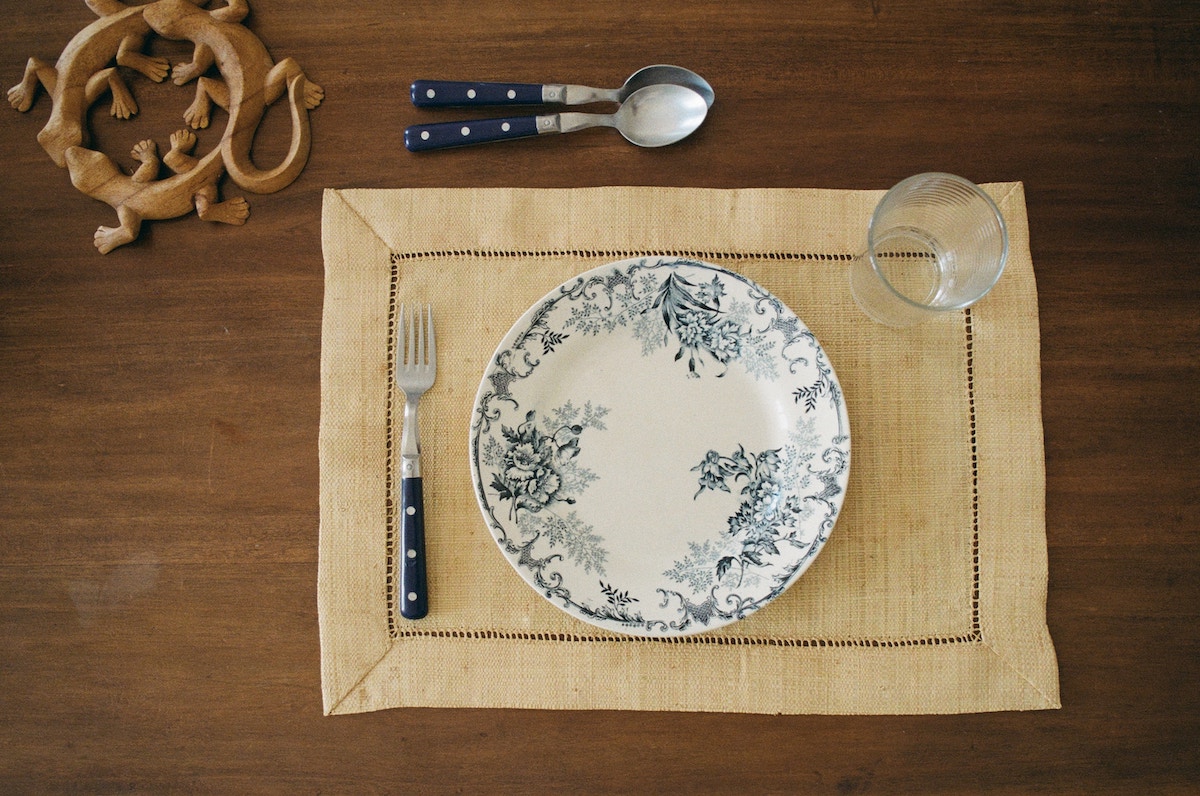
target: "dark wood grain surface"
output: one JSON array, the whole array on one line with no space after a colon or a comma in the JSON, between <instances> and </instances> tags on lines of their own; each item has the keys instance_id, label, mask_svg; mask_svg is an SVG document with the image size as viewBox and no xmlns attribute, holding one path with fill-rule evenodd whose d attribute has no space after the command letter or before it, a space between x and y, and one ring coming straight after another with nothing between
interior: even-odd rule
<instances>
[{"instance_id":1,"label":"dark wood grain surface","mask_svg":"<svg viewBox=\"0 0 1200 796\"><path fill-rule=\"evenodd\" d=\"M248 226L220 229L191 217L147 225L137 243L100 257L90 239L114 212L75 191L35 141L51 107L44 95L28 114L0 111L0 785L2 792L709 792L714 793L1183 792L1200 790L1200 516L1198 494L1200 275L1200 6L1187 0L1087 2L710 2L366 2L349 4L254 0L248 23L278 57L294 56L328 96L312 116L313 154L302 178L281 193L254 197ZM923 170L948 170L978 181L1024 180L1040 299L1050 573L1048 619L1060 660L1061 711L920 717L853 717L399 709L350 717L322 718L315 600L318 511L317 445L322 268L319 221L323 187L650 185L881 188ZM639 151L608 130L416 157L402 149L403 126L443 116L411 107L406 87L413 78L551 80L614 87L640 65L683 63L710 78L718 100L702 130L674 148ZM12 86L31 54L52 60L93 15L78 0L4 2L0 74ZM130 78L144 111L130 123L108 121L101 102L91 115L97 147L120 159L139 138L167 140L189 92ZM271 164L285 151L288 121L281 109L268 114L254 156ZM156 41L152 50L184 61L186 46Z\"/></svg>"}]
</instances>

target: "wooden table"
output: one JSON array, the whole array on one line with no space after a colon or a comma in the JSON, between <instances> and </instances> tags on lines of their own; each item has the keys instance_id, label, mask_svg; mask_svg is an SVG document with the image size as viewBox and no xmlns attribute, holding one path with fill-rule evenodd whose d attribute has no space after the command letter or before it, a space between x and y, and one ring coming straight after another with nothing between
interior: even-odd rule
<instances>
[{"instance_id":1,"label":"wooden table","mask_svg":"<svg viewBox=\"0 0 1200 796\"><path fill-rule=\"evenodd\" d=\"M221 229L192 217L147 225L137 243L101 257L90 237L114 212L77 192L35 141L51 107L44 96L28 114L0 112L0 230L0 791L425 792L1170 792L1200 788L1200 621L1197 362L1200 339L1200 6L1184 2L1041 3L881 2L435 2L327 4L253 0L248 24L279 58L293 55L328 95L312 116L314 151L302 178L281 193L254 197L248 226ZM317 442L322 265L319 220L323 187L650 185L881 188L923 170L948 170L978 181L1024 180L1040 296L1050 568L1048 619L1061 662L1062 710L984 715L865 717L409 709L327 719L321 715L315 594L318 502ZM403 126L434 117L409 105L407 83L420 77L558 80L614 87L642 64L683 63L710 78L719 99L696 136L668 150L637 150L608 130L420 157L402 149ZM51 59L93 16L76 0L8 2L0 70L15 84L29 54ZM97 147L120 159L140 137L164 138L177 126L186 91L135 79L143 114L121 125L92 112ZM261 129L255 157L274 164L285 150L288 120L279 108ZM151 49L184 61L187 48L157 41Z\"/></svg>"}]
</instances>

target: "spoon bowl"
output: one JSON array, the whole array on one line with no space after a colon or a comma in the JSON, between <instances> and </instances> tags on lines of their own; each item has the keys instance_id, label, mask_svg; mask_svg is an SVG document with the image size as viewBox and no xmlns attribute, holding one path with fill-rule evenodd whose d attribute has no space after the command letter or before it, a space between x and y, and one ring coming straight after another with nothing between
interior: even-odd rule
<instances>
[{"instance_id":1,"label":"spoon bowl","mask_svg":"<svg viewBox=\"0 0 1200 796\"><path fill-rule=\"evenodd\" d=\"M660 147L678 142L698 129L706 118L708 107L702 95L687 87L668 83L653 83L631 93L612 116L613 126L630 142L643 147Z\"/></svg>"},{"instance_id":2,"label":"spoon bowl","mask_svg":"<svg viewBox=\"0 0 1200 796\"><path fill-rule=\"evenodd\" d=\"M671 84L688 88L702 97L707 107L711 108L715 98L715 92L709 83L697 73L682 67L664 64L644 67L631 75L617 92L618 96L617 102L624 102L634 93L653 84Z\"/></svg>"}]
</instances>

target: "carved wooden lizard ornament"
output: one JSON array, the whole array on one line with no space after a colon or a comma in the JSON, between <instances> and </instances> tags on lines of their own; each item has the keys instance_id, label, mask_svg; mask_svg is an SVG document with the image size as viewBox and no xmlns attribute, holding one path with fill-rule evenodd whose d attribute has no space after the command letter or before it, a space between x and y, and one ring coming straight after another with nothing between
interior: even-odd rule
<instances>
[{"instance_id":1,"label":"carved wooden lizard ornament","mask_svg":"<svg viewBox=\"0 0 1200 796\"><path fill-rule=\"evenodd\" d=\"M75 36L53 67L31 57L22 81L7 94L13 107L25 112L32 105L38 83L46 89L54 105L50 119L38 139L57 164L67 166L73 184L84 193L117 209L119 227L99 226L93 241L102 254L136 239L143 220L174 218L195 209L202 220L242 225L250 214L245 199L218 200L217 182L226 170L240 187L259 194L279 191L297 178L305 166L311 145L307 112L321 103L324 90L309 81L291 57L275 64L258 38L239 23L249 12L246 0L232 0L212 12L200 8L207 0L162 0L141 6L127 6L115 0L85 0L100 18ZM106 155L85 147L87 109L107 90L113 94L113 115L126 119L138 109L112 62L135 69L158 82L168 75L169 63L139 52L151 31L165 38L191 41L195 46L192 61L169 70L177 86L197 79L196 97L183 116L195 130L209 126L213 102L228 111L229 121L219 144L201 158L191 156L197 137L188 129L172 134L170 151L160 160L153 140L139 142L130 155L141 164L129 177ZM266 107L287 92L293 139L282 164L268 171L255 168L249 152ZM174 175L157 180L162 162ZM222 79L202 76L215 65Z\"/></svg>"}]
</instances>

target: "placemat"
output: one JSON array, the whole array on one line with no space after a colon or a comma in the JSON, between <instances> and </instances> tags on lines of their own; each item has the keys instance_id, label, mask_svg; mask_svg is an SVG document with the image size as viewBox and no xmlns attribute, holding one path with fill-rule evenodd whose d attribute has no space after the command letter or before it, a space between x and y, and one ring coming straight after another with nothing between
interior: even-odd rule
<instances>
[{"instance_id":1,"label":"placemat","mask_svg":"<svg viewBox=\"0 0 1200 796\"><path fill-rule=\"evenodd\" d=\"M903 330L876 325L859 312L848 291L847 265L862 246L868 219L883 192L809 189L678 189L672 188L327 190L323 199L323 243L326 271L321 370L319 612L323 701L326 714L415 706L857 714L971 712L1059 707L1057 662L1045 620L1047 566L1038 312L1022 184L987 184L1008 224L1012 244L1006 272L991 294L971 309ZM840 518L819 558L790 590L751 617L715 631L670 640L638 638L607 632L569 617L528 587L500 553L480 515L471 481L468 435L474 396L494 346L527 308L564 280L606 262L659 253L711 262L754 280L786 302L819 338L840 379L851 422L851 476ZM411 301L432 301L437 322L439 379L421 402L430 614L418 622L402 619L395 605L396 488L402 395L393 384L397 307Z\"/></svg>"}]
</instances>

